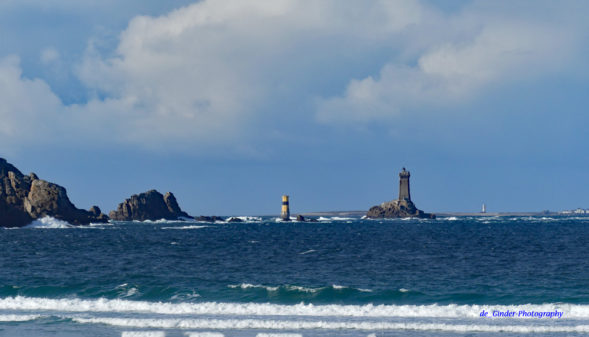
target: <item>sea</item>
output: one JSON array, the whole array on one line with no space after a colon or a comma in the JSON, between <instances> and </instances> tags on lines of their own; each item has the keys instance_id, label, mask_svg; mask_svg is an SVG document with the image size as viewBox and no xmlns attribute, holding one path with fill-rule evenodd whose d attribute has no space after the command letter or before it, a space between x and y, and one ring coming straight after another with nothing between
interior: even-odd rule
<instances>
[{"instance_id":1,"label":"sea","mask_svg":"<svg viewBox=\"0 0 589 337\"><path fill-rule=\"evenodd\" d=\"M572 336L589 335L589 217L556 216L488 217L441 217L437 219L407 219L373 220L357 218L323 217L317 222L283 222L273 217L243 217L240 223L225 222L207 223L191 221L114 222L76 227L52 218L43 218L26 227L0 230L0 336L231 337L291 337L470 336Z\"/></svg>"}]
</instances>

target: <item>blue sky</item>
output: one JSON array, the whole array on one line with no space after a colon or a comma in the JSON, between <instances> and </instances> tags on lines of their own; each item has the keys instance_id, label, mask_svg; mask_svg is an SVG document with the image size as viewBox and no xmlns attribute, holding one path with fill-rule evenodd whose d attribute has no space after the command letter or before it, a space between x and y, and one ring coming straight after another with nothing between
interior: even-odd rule
<instances>
[{"instance_id":1,"label":"blue sky","mask_svg":"<svg viewBox=\"0 0 589 337\"><path fill-rule=\"evenodd\" d=\"M355 1L235 0L179 1L57 1L9 0L0 3L0 154L25 172L34 171L42 178L65 186L74 204L85 209L96 203L107 212L129 195L154 188L175 193L182 208L195 215L278 214L281 194L291 194L292 211L360 210L397 197L398 171L405 165L412 173L412 196L418 207L426 211L477 211L484 201L489 211L523 211L558 210L589 206L588 112L589 89L587 1L445 1Z\"/></svg>"}]
</instances>

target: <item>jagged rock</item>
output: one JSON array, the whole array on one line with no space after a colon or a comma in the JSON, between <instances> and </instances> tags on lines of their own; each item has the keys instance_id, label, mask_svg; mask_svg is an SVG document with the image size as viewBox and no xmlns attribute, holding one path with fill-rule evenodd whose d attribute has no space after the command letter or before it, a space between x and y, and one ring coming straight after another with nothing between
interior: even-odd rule
<instances>
[{"instance_id":1,"label":"jagged rock","mask_svg":"<svg viewBox=\"0 0 589 337\"><path fill-rule=\"evenodd\" d=\"M300 215L297 215L296 220L297 221L302 222L306 221L305 220L304 216Z\"/></svg>"},{"instance_id":2,"label":"jagged rock","mask_svg":"<svg viewBox=\"0 0 589 337\"><path fill-rule=\"evenodd\" d=\"M144 193L132 195L130 198L119 204L116 210L109 213L110 218L114 220L125 221L130 221L135 220L139 221L164 219L171 220L176 220L182 217L189 217L189 215L181 210L173 194L169 192L164 196L159 192L155 190L151 190Z\"/></svg>"},{"instance_id":3,"label":"jagged rock","mask_svg":"<svg viewBox=\"0 0 589 337\"><path fill-rule=\"evenodd\" d=\"M28 176L23 175L20 171L0 157L0 227L20 227L28 224L35 219L50 216L63 220L75 225L87 224L91 222L105 222L109 219L103 214L98 216L88 211L78 209L70 202L65 188L38 178L36 174L32 173Z\"/></svg>"},{"instance_id":4,"label":"jagged rock","mask_svg":"<svg viewBox=\"0 0 589 337\"><path fill-rule=\"evenodd\" d=\"M109 220L109 217L102 213L101 209L98 206L94 205L89 210L89 212L99 219L101 219L107 221Z\"/></svg>"},{"instance_id":5,"label":"jagged rock","mask_svg":"<svg viewBox=\"0 0 589 337\"><path fill-rule=\"evenodd\" d=\"M239 218L235 217L230 217L227 221L227 222L232 223L238 223L243 222L243 220Z\"/></svg>"},{"instance_id":6,"label":"jagged rock","mask_svg":"<svg viewBox=\"0 0 589 337\"><path fill-rule=\"evenodd\" d=\"M99 216L101 213L101 211L99 207L97 206L92 206L89 210L89 212L96 216Z\"/></svg>"},{"instance_id":7,"label":"jagged rock","mask_svg":"<svg viewBox=\"0 0 589 337\"><path fill-rule=\"evenodd\" d=\"M224 220L222 217L214 216L200 216L193 218L197 221L206 222L225 221Z\"/></svg>"},{"instance_id":8,"label":"jagged rock","mask_svg":"<svg viewBox=\"0 0 589 337\"><path fill-rule=\"evenodd\" d=\"M164 201L169 211L173 214L178 215L178 217L182 217L189 218L190 216L185 212L181 210L174 195L170 192L167 192L164 196Z\"/></svg>"},{"instance_id":9,"label":"jagged rock","mask_svg":"<svg viewBox=\"0 0 589 337\"><path fill-rule=\"evenodd\" d=\"M408 217L427 218L435 218L435 214L426 213L416 208L414 204L410 201L404 200L392 200L394 201L385 202L380 205L371 207L366 215L369 218L404 218Z\"/></svg>"}]
</instances>

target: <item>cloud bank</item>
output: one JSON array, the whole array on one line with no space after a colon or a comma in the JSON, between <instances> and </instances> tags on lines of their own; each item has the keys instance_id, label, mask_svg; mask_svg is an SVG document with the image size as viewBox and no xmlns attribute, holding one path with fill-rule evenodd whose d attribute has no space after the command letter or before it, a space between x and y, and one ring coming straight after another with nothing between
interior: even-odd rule
<instances>
[{"instance_id":1,"label":"cloud bank","mask_svg":"<svg viewBox=\"0 0 589 337\"><path fill-rule=\"evenodd\" d=\"M560 23L568 11L548 11L557 19L546 20L535 12L513 15L510 8L491 8L472 5L456 13L446 14L427 4L415 1L375 1L352 2L343 7L339 1L306 1L284 0L267 1L207 0L184 7L158 17L136 16L120 35L118 46L110 54L98 51L91 39L83 56L73 68L90 96L83 104L65 105L44 80L24 76L17 56L0 57L0 117L0 142L4 150L43 139L49 142L72 142L164 148L174 146L205 151L217 147L240 147L255 139L263 141L266 129L282 130L285 115L292 114L310 124L350 124L394 121L397 116L470 102L484 95L488 88L537 79L570 69L579 54L578 47L586 38L577 34L576 22ZM44 47L39 59L48 66L59 59L61 51ZM297 104L313 110L302 114Z\"/></svg>"}]
</instances>

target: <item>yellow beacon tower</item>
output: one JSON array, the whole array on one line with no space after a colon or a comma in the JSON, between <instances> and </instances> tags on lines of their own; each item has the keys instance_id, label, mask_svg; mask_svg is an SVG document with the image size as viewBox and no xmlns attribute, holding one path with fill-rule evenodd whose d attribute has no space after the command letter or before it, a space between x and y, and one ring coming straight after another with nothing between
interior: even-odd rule
<instances>
[{"instance_id":1,"label":"yellow beacon tower","mask_svg":"<svg viewBox=\"0 0 589 337\"><path fill-rule=\"evenodd\" d=\"M284 195L282 196L282 200L281 219L284 221L290 221L289 199L289 197L288 195Z\"/></svg>"}]
</instances>

